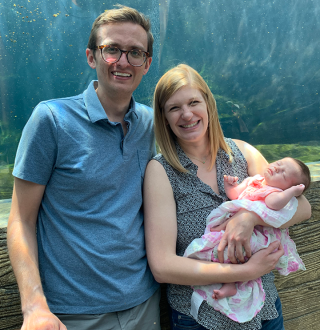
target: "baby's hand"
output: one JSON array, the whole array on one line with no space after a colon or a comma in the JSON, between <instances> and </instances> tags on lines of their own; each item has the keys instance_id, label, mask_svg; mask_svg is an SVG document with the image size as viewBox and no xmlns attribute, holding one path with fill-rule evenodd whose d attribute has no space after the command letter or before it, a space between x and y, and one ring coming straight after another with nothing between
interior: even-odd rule
<instances>
[{"instance_id":1,"label":"baby's hand","mask_svg":"<svg viewBox=\"0 0 320 330\"><path fill-rule=\"evenodd\" d=\"M238 185L237 180L238 182L238 177L228 176L230 175L224 175L224 182L225 186L227 183L227 185L236 186Z\"/></svg>"},{"instance_id":2,"label":"baby's hand","mask_svg":"<svg viewBox=\"0 0 320 330\"><path fill-rule=\"evenodd\" d=\"M305 185L301 184L294 186L291 187L291 188L293 192L295 197L297 197L301 195L305 188Z\"/></svg>"}]
</instances>

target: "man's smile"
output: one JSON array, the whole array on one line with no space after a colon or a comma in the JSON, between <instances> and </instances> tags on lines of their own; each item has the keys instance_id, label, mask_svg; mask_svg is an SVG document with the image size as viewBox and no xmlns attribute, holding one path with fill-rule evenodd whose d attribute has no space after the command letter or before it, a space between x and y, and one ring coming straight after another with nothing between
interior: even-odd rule
<instances>
[{"instance_id":1,"label":"man's smile","mask_svg":"<svg viewBox=\"0 0 320 330\"><path fill-rule=\"evenodd\" d=\"M132 75L128 73L114 71L111 73L115 76L126 77L131 77Z\"/></svg>"}]
</instances>

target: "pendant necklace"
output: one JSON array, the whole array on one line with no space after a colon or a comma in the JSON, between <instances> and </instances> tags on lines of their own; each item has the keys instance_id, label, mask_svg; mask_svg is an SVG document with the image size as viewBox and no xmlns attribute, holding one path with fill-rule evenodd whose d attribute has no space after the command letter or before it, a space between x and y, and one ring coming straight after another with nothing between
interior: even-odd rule
<instances>
[{"instance_id":1,"label":"pendant necklace","mask_svg":"<svg viewBox=\"0 0 320 330\"><path fill-rule=\"evenodd\" d=\"M201 160L193 156L190 156L188 153L187 155L188 157L196 160L202 163L203 164L205 164L207 159L209 156L210 155L208 155L204 157L203 156L204 160Z\"/></svg>"}]
</instances>

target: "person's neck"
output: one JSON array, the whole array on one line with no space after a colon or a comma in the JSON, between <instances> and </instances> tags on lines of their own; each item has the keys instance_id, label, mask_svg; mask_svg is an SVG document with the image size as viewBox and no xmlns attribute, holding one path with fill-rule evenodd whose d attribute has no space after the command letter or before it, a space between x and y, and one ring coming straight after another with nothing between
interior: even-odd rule
<instances>
[{"instance_id":1,"label":"person's neck","mask_svg":"<svg viewBox=\"0 0 320 330\"><path fill-rule=\"evenodd\" d=\"M185 153L189 158L197 160L205 163L210 154L209 143L209 141L202 141L198 143L191 143L179 141L178 142Z\"/></svg>"},{"instance_id":2,"label":"person's neck","mask_svg":"<svg viewBox=\"0 0 320 330\"><path fill-rule=\"evenodd\" d=\"M107 115L109 120L113 122L122 122L124 118L125 115L129 109L129 107L132 95L125 95L118 93L113 94L115 95L109 95L101 89L100 90L98 85L95 85L95 89L100 102L105 111Z\"/></svg>"}]
</instances>

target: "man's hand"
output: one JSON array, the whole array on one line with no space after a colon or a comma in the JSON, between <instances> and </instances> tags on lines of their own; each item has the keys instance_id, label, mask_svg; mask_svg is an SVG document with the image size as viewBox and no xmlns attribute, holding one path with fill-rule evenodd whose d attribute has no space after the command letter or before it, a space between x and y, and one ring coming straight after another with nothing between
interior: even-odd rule
<instances>
[{"instance_id":1,"label":"man's hand","mask_svg":"<svg viewBox=\"0 0 320 330\"><path fill-rule=\"evenodd\" d=\"M224 263L224 258L223 254L226 247L228 246L228 256L229 260L233 263L238 263L237 259L241 262L245 262L243 254L243 247L247 256L246 257L250 258L252 254L251 255L250 241L253 230L255 225L259 223L260 218L256 213L241 209L231 218L223 224L217 227L212 228L211 231L218 231L225 230L225 231L218 246L218 258L220 263Z\"/></svg>"},{"instance_id":2,"label":"man's hand","mask_svg":"<svg viewBox=\"0 0 320 330\"><path fill-rule=\"evenodd\" d=\"M34 309L31 311L24 313L24 321L21 330L67 330L66 326L53 314L48 309L38 308L39 309Z\"/></svg>"}]
</instances>

